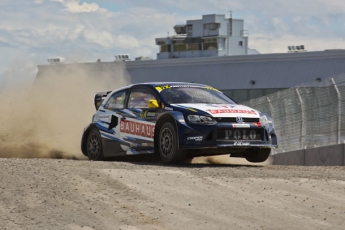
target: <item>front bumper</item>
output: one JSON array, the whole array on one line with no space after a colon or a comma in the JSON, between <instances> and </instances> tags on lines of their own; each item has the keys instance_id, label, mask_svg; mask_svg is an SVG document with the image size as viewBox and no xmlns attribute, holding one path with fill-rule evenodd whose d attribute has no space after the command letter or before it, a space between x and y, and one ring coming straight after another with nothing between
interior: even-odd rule
<instances>
[{"instance_id":1,"label":"front bumper","mask_svg":"<svg viewBox=\"0 0 345 230\"><path fill-rule=\"evenodd\" d=\"M259 148L277 148L277 138L274 129L269 130L265 127L261 127L254 123L246 123L246 128L235 128L238 123L228 123L218 123L214 125L198 125L183 123L178 124L177 128L179 136L179 149L210 149L215 148L221 151L221 149L227 149L234 148L238 149ZM228 138L224 138L224 130L229 133L237 133L241 135L239 135ZM259 139L249 135L250 131L255 132L258 134L261 133Z\"/></svg>"}]
</instances>

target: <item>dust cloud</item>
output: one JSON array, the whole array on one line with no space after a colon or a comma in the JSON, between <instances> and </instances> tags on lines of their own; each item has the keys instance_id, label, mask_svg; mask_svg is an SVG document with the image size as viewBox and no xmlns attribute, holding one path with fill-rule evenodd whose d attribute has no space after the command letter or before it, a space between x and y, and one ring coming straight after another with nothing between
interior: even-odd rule
<instances>
[{"instance_id":1,"label":"dust cloud","mask_svg":"<svg viewBox=\"0 0 345 230\"><path fill-rule=\"evenodd\" d=\"M130 78L124 68L120 68L115 73L110 69L103 70L92 64L88 65L82 64L68 64L57 66L43 66L38 75L33 85L31 84L18 85L10 89L0 92L0 158L56 158L79 159L87 159L82 154L80 148L80 140L84 127L91 122L92 115L95 111L93 100L95 92L112 90L122 86L126 85L130 82Z\"/></svg>"}]
</instances>

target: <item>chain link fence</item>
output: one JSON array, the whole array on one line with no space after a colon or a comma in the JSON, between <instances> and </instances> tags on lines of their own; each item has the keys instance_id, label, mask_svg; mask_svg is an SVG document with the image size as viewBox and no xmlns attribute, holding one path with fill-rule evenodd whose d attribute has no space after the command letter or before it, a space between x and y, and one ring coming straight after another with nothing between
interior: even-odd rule
<instances>
[{"instance_id":1,"label":"chain link fence","mask_svg":"<svg viewBox=\"0 0 345 230\"><path fill-rule=\"evenodd\" d=\"M278 142L279 148L274 150L274 154L308 148L312 148L343 143L345 139L345 74L334 77L323 79L316 79L316 81L311 83L307 83L266 96L248 101L243 103L260 111L268 114L273 118L278 138Z\"/></svg>"}]
</instances>

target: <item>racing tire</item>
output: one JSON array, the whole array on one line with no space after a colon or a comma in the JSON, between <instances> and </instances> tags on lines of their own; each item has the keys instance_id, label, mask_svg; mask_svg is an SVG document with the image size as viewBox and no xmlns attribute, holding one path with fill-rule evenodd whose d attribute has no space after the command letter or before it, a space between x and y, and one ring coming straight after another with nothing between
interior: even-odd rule
<instances>
[{"instance_id":1,"label":"racing tire","mask_svg":"<svg viewBox=\"0 0 345 230\"><path fill-rule=\"evenodd\" d=\"M160 127L158 142L158 149L159 155L161 159L163 162L168 164L175 163L181 163L185 159L186 151L182 150L178 150L178 145L176 128L175 127L171 122L166 122L168 123L163 124L161 128Z\"/></svg>"},{"instance_id":2,"label":"racing tire","mask_svg":"<svg viewBox=\"0 0 345 230\"><path fill-rule=\"evenodd\" d=\"M90 132L87 139L87 155L90 161L101 161L105 158L103 156L103 152L102 139L99 130L95 128L93 128Z\"/></svg>"},{"instance_id":3,"label":"racing tire","mask_svg":"<svg viewBox=\"0 0 345 230\"><path fill-rule=\"evenodd\" d=\"M247 161L254 163L258 163L263 162L267 160L271 152L271 149L269 148L263 148L259 149L254 149L253 151L247 152L245 153L245 157Z\"/></svg>"}]
</instances>

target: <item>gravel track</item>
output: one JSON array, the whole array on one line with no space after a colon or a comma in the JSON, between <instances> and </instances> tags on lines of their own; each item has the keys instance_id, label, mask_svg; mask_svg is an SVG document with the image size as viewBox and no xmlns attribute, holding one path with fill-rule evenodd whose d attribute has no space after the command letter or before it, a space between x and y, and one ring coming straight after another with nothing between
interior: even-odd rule
<instances>
[{"instance_id":1,"label":"gravel track","mask_svg":"<svg viewBox=\"0 0 345 230\"><path fill-rule=\"evenodd\" d=\"M323 167L235 165L197 164L174 166L166 166L154 163L117 162L113 161L103 162L92 162L85 160L45 159L11 159L1 158L0 163L0 199L0 229L98 229L102 230L111 229L131 230L144 229L345 229L345 167Z\"/></svg>"}]
</instances>

